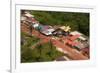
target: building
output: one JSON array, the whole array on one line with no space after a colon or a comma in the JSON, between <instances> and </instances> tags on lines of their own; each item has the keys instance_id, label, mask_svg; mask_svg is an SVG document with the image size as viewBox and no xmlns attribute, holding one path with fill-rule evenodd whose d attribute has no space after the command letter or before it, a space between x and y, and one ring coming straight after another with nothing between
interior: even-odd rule
<instances>
[{"instance_id":1,"label":"building","mask_svg":"<svg viewBox=\"0 0 100 73\"><path fill-rule=\"evenodd\" d=\"M83 37L83 34L77 31L74 31L69 33L74 36L75 35L80 35L80 37L78 37L79 39L85 41L86 39L87 38Z\"/></svg>"},{"instance_id":2,"label":"building","mask_svg":"<svg viewBox=\"0 0 100 73\"><path fill-rule=\"evenodd\" d=\"M65 31L65 32L70 31L71 28L69 26L65 27L67 26L62 26L59 28Z\"/></svg>"},{"instance_id":3,"label":"building","mask_svg":"<svg viewBox=\"0 0 100 73\"><path fill-rule=\"evenodd\" d=\"M81 36L77 34L72 36L71 36L68 38L72 41L73 41L80 37Z\"/></svg>"},{"instance_id":4,"label":"building","mask_svg":"<svg viewBox=\"0 0 100 73\"><path fill-rule=\"evenodd\" d=\"M68 38L74 42L78 42L79 43L73 46L78 49L79 50L80 50L87 47L88 45L89 47L88 38L84 37L85 36L81 33L77 31L72 31L74 32L70 32L70 35L72 35Z\"/></svg>"},{"instance_id":5,"label":"building","mask_svg":"<svg viewBox=\"0 0 100 73\"><path fill-rule=\"evenodd\" d=\"M23 16L21 16L21 21L25 21L27 18Z\"/></svg>"},{"instance_id":6,"label":"building","mask_svg":"<svg viewBox=\"0 0 100 73\"><path fill-rule=\"evenodd\" d=\"M39 24L37 23L35 23L31 25L35 28L39 27Z\"/></svg>"},{"instance_id":7,"label":"building","mask_svg":"<svg viewBox=\"0 0 100 73\"><path fill-rule=\"evenodd\" d=\"M79 42L68 40L70 39L68 39L62 40L65 42L63 43L72 47L77 46L75 45L79 45Z\"/></svg>"},{"instance_id":8,"label":"building","mask_svg":"<svg viewBox=\"0 0 100 73\"><path fill-rule=\"evenodd\" d=\"M34 23L36 24L33 24L33 27L41 33L48 36L53 34L51 33L56 30L52 28L52 26L43 25L38 23Z\"/></svg>"},{"instance_id":9,"label":"building","mask_svg":"<svg viewBox=\"0 0 100 73\"><path fill-rule=\"evenodd\" d=\"M52 35L52 32L56 30L51 27L53 26L44 26L46 25L42 26L42 27L40 31L41 33L48 36L48 35Z\"/></svg>"},{"instance_id":10,"label":"building","mask_svg":"<svg viewBox=\"0 0 100 73\"><path fill-rule=\"evenodd\" d=\"M54 36L60 36L58 35L66 36L70 33L69 32L65 32L65 31L59 28L57 29L56 30L52 32Z\"/></svg>"},{"instance_id":11,"label":"building","mask_svg":"<svg viewBox=\"0 0 100 73\"><path fill-rule=\"evenodd\" d=\"M29 18L32 17L33 17L35 16L29 13L30 12L25 12L25 14L24 15Z\"/></svg>"}]
</instances>

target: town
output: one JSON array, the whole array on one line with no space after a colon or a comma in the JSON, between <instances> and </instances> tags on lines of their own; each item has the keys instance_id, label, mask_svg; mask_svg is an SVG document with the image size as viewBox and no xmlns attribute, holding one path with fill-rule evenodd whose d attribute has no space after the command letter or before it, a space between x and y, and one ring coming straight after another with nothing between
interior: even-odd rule
<instances>
[{"instance_id":1,"label":"town","mask_svg":"<svg viewBox=\"0 0 100 73\"><path fill-rule=\"evenodd\" d=\"M28 55L28 57L24 57L27 56L27 55L24 54L26 53L21 52L21 58L23 58L22 62L25 62L26 59L27 61L32 62L33 59L34 58L36 57L36 60L34 61L33 62L55 61L62 61L79 60L88 60L90 57L89 53L90 55L89 49L90 51L89 44L89 37L80 32L76 30L73 31L71 27L72 26L70 26L66 24L66 26L56 25L52 26L47 24L48 25L45 25L41 23L37 20L35 19L35 15L32 15L29 11L25 10L21 12L21 18L20 16L21 24L21 45L24 45L25 48L26 46L27 45L32 45L27 48L31 48L29 50L32 50L26 54L28 54ZM47 47L55 49L54 51L58 53L59 53L61 54L57 54L52 52L51 53L47 52L52 59L49 58L48 55L47 56L47 58L42 56L42 57L40 56L45 54L42 53L41 52L42 50L46 50L46 47L45 49L42 47L46 46L42 44L46 44L49 43L49 45ZM34 52L32 53L40 53L42 54L41 55L31 56L29 56L32 52L33 50ZM39 49L40 47L40 51L38 52L34 50L38 48ZM25 51L24 50L24 48L21 46L21 50ZM26 40L32 43L27 44L27 41ZM53 57L51 56L53 55L56 57ZM31 61L27 59L30 59L31 57ZM50 51L53 49L49 50L51 49L48 50ZM27 52L28 50L28 49L26 50ZM33 39L30 39L31 38Z\"/></svg>"}]
</instances>

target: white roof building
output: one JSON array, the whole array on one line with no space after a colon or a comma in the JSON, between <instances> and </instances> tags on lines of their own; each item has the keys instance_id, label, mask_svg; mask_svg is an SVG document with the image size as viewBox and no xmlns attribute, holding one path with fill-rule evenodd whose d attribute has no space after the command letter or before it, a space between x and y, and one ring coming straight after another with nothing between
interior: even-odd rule
<instances>
[{"instance_id":1,"label":"white roof building","mask_svg":"<svg viewBox=\"0 0 100 73\"><path fill-rule=\"evenodd\" d=\"M34 28L38 27L39 25L40 24L36 23L32 25Z\"/></svg>"},{"instance_id":2,"label":"white roof building","mask_svg":"<svg viewBox=\"0 0 100 73\"><path fill-rule=\"evenodd\" d=\"M84 35L82 34L81 33L77 31L74 31L69 34L74 35Z\"/></svg>"},{"instance_id":3,"label":"white roof building","mask_svg":"<svg viewBox=\"0 0 100 73\"><path fill-rule=\"evenodd\" d=\"M44 33L46 35L51 35L54 30L55 29L48 29L44 31L41 32Z\"/></svg>"},{"instance_id":4,"label":"white roof building","mask_svg":"<svg viewBox=\"0 0 100 73\"><path fill-rule=\"evenodd\" d=\"M31 13L26 13L25 16L30 17L34 17L34 15L29 14Z\"/></svg>"},{"instance_id":5,"label":"white roof building","mask_svg":"<svg viewBox=\"0 0 100 73\"><path fill-rule=\"evenodd\" d=\"M27 19L26 17L22 16L21 17L21 21L23 21Z\"/></svg>"}]
</instances>

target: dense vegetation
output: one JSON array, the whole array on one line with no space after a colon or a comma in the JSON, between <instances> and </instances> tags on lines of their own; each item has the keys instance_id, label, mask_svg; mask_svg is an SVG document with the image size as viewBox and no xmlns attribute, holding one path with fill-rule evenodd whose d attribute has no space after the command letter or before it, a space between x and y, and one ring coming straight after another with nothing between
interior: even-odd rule
<instances>
[{"instance_id":1,"label":"dense vegetation","mask_svg":"<svg viewBox=\"0 0 100 73\"><path fill-rule=\"evenodd\" d=\"M30 46L34 45L34 41L36 43L40 41L39 39L33 36L25 35L27 34L22 33L22 36L20 37L24 38L24 42L25 43L21 44L21 61L22 63L37 62L52 61L59 57L64 55L64 54L56 50L56 47L51 44L53 43L49 42L44 44L39 44L33 48Z\"/></svg>"},{"instance_id":2,"label":"dense vegetation","mask_svg":"<svg viewBox=\"0 0 100 73\"><path fill-rule=\"evenodd\" d=\"M50 11L30 11L40 23L46 25L46 24L49 25L53 25L51 26L56 25L65 25L65 26L67 25L71 26L72 30L76 30L79 31L84 34L88 36L89 36L89 13L85 13L73 12L56 12L52 11L54 12Z\"/></svg>"}]
</instances>

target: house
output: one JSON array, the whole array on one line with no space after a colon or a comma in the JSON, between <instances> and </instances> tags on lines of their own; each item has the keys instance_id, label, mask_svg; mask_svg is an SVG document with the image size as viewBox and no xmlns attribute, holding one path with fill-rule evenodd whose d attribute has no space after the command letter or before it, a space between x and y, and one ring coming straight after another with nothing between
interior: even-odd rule
<instances>
[{"instance_id":1,"label":"house","mask_svg":"<svg viewBox=\"0 0 100 73\"><path fill-rule=\"evenodd\" d=\"M42 34L47 35L52 35L52 32L56 30L51 27L53 26L44 26L46 25L42 26L41 30L40 31Z\"/></svg>"},{"instance_id":2,"label":"house","mask_svg":"<svg viewBox=\"0 0 100 73\"><path fill-rule=\"evenodd\" d=\"M53 29L50 29L46 30L40 32L46 35L52 35L52 32L55 30Z\"/></svg>"},{"instance_id":3,"label":"house","mask_svg":"<svg viewBox=\"0 0 100 73\"><path fill-rule=\"evenodd\" d=\"M87 38L83 37L83 34L77 31L74 31L69 33L74 36L75 35L80 35L78 38L81 40L85 41L86 39Z\"/></svg>"},{"instance_id":4,"label":"house","mask_svg":"<svg viewBox=\"0 0 100 73\"><path fill-rule=\"evenodd\" d=\"M74 47L79 50L80 50L86 47L83 43L79 42L78 43L80 44L76 44Z\"/></svg>"},{"instance_id":5,"label":"house","mask_svg":"<svg viewBox=\"0 0 100 73\"><path fill-rule=\"evenodd\" d=\"M65 31L59 28L57 29L56 30L52 32L54 36L60 36L58 35L66 36L70 33L69 32L65 32Z\"/></svg>"},{"instance_id":6,"label":"house","mask_svg":"<svg viewBox=\"0 0 100 73\"><path fill-rule=\"evenodd\" d=\"M52 27L52 26L43 25L38 23L34 23L32 26L41 33L48 36L48 35L52 35L52 32L55 31Z\"/></svg>"},{"instance_id":7,"label":"house","mask_svg":"<svg viewBox=\"0 0 100 73\"><path fill-rule=\"evenodd\" d=\"M27 18L23 16L21 16L21 21L25 21Z\"/></svg>"},{"instance_id":8,"label":"house","mask_svg":"<svg viewBox=\"0 0 100 73\"><path fill-rule=\"evenodd\" d=\"M35 23L31 25L35 28L39 27L39 24L37 23Z\"/></svg>"},{"instance_id":9,"label":"house","mask_svg":"<svg viewBox=\"0 0 100 73\"><path fill-rule=\"evenodd\" d=\"M72 41L68 39L62 40L65 42L63 43L72 47L77 46L75 45L79 45L79 43L75 41Z\"/></svg>"},{"instance_id":10,"label":"house","mask_svg":"<svg viewBox=\"0 0 100 73\"><path fill-rule=\"evenodd\" d=\"M34 24L34 23L38 23L38 22L35 18L31 17L27 19L29 20L29 21Z\"/></svg>"},{"instance_id":11,"label":"house","mask_svg":"<svg viewBox=\"0 0 100 73\"><path fill-rule=\"evenodd\" d=\"M25 14L24 15L29 18L32 17L33 17L35 16L29 13L30 12L25 12Z\"/></svg>"},{"instance_id":12,"label":"house","mask_svg":"<svg viewBox=\"0 0 100 73\"><path fill-rule=\"evenodd\" d=\"M21 23L25 23L27 19L25 16L21 16L20 21L21 19Z\"/></svg>"},{"instance_id":13,"label":"house","mask_svg":"<svg viewBox=\"0 0 100 73\"><path fill-rule=\"evenodd\" d=\"M79 43L80 44L76 44L74 47L78 49L79 50L80 50L88 46L89 46L88 39L86 37L85 38L83 34L77 31L72 31L74 32L70 32L70 36L71 34L70 40L74 41Z\"/></svg>"},{"instance_id":14,"label":"house","mask_svg":"<svg viewBox=\"0 0 100 73\"><path fill-rule=\"evenodd\" d=\"M70 31L71 28L69 26L65 27L67 26L62 26L59 28L65 31L65 32Z\"/></svg>"},{"instance_id":15,"label":"house","mask_svg":"<svg viewBox=\"0 0 100 73\"><path fill-rule=\"evenodd\" d=\"M81 36L77 34L72 36L69 38L69 39L73 41L80 37Z\"/></svg>"}]
</instances>

